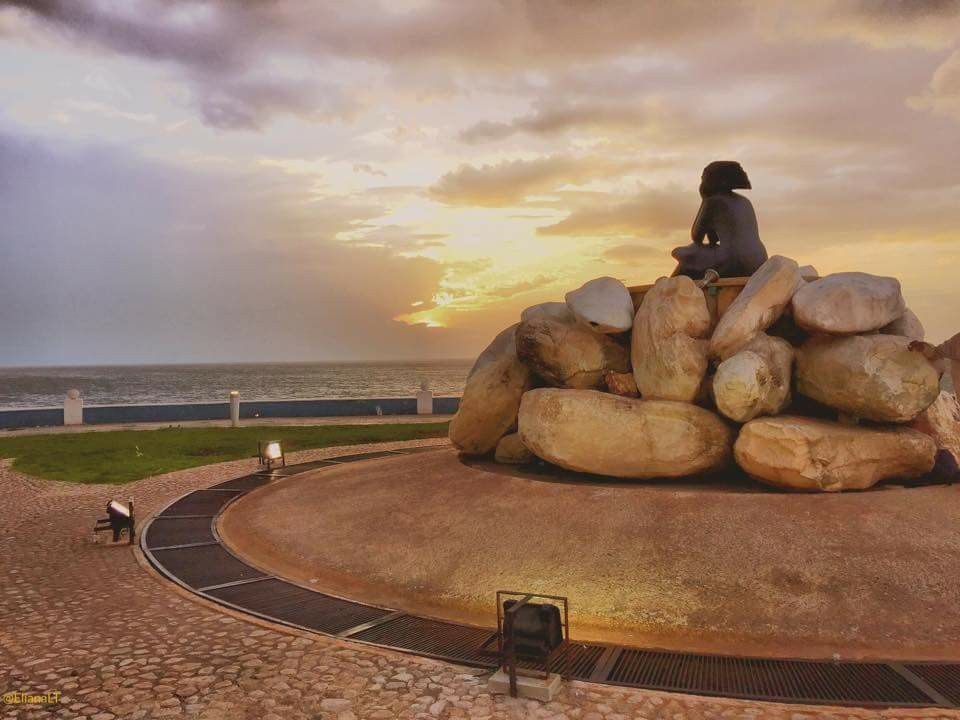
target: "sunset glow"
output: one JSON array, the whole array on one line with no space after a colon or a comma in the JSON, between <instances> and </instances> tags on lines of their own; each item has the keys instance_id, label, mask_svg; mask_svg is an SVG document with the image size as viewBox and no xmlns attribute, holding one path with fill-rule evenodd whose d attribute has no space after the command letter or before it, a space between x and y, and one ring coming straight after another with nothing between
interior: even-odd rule
<instances>
[{"instance_id":1,"label":"sunset glow","mask_svg":"<svg viewBox=\"0 0 960 720\"><path fill-rule=\"evenodd\" d=\"M77 2L12 2L0 10L0 188L3 282L0 291L1 364L176 361L393 359L472 356L530 304L557 299L590 278L609 274L631 284L651 282L674 268L668 251L689 237L701 168L713 159L738 159L750 175L763 240L769 249L826 273L850 269L897 276L933 341L955 334L960 243L960 182L955 155L960 142L960 7L954 3L767 2L749 3L317 3L294 0L248 3Z\"/></svg>"}]
</instances>

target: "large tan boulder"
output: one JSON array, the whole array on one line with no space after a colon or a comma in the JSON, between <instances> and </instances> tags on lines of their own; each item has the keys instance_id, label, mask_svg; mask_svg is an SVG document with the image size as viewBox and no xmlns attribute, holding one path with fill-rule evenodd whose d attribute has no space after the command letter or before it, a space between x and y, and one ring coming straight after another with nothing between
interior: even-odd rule
<instances>
[{"instance_id":1,"label":"large tan boulder","mask_svg":"<svg viewBox=\"0 0 960 720\"><path fill-rule=\"evenodd\" d=\"M922 341L925 336L925 329L917 315L907 308L902 315L884 327L880 328L881 333L906 337L911 340Z\"/></svg>"},{"instance_id":2,"label":"large tan boulder","mask_svg":"<svg viewBox=\"0 0 960 720\"><path fill-rule=\"evenodd\" d=\"M494 449L500 438L514 426L522 394L532 385L532 376L530 371L519 359L516 352L515 333L518 326L513 325L500 333L480 355L467 378L457 413L451 421L448 432L451 442L465 454L484 454Z\"/></svg>"},{"instance_id":3,"label":"large tan boulder","mask_svg":"<svg viewBox=\"0 0 960 720\"><path fill-rule=\"evenodd\" d=\"M902 427L873 428L845 425L835 422L795 416L780 416L753 420L743 426L734 446L736 462L751 476L770 485L794 490L823 491L859 490L869 488L881 480L891 478L915 478L930 472L934 464L936 445L930 437L911 429Z\"/></svg>"},{"instance_id":4,"label":"large tan boulder","mask_svg":"<svg viewBox=\"0 0 960 720\"><path fill-rule=\"evenodd\" d=\"M708 366L708 343L705 338L710 328L711 318L703 292L690 277L683 276L660 278L645 295L634 319L631 350L633 373L639 393L646 399L658 399L692 402L697 395Z\"/></svg>"},{"instance_id":5,"label":"large tan boulder","mask_svg":"<svg viewBox=\"0 0 960 720\"><path fill-rule=\"evenodd\" d=\"M627 372L629 368L629 355L627 349L607 335L595 331L577 320L571 311L562 303L546 303L526 310L516 332L516 347L519 358L532 370L550 385L569 388L596 388L601 387L605 371Z\"/></svg>"},{"instance_id":6,"label":"large tan boulder","mask_svg":"<svg viewBox=\"0 0 960 720\"><path fill-rule=\"evenodd\" d=\"M684 403L630 399L596 391L541 388L524 393L519 416L519 432L525 446L539 457L566 469L616 477L644 479L693 475L720 469L728 464L734 431L716 415L700 407Z\"/></svg>"},{"instance_id":7,"label":"large tan boulder","mask_svg":"<svg viewBox=\"0 0 960 720\"><path fill-rule=\"evenodd\" d=\"M876 334L872 335L842 337L814 336L797 351L796 368L797 392L846 414L881 422L909 422L934 402L939 392L939 373L922 354L908 350L909 339L900 336Z\"/></svg>"},{"instance_id":8,"label":"large tan boulder","mask_svg":"<svg viewBox=\"0 0 960 720\"><path fill-rule=\"evenodd\" d=\"M904 314L905 306L899 281L894 278L877 276L860 272L845 272L832 274L804 285L797 291L792 300L793 315L798 326L810 332L837 334L854 334L877 330L892 322Z\"/></svg>"},{"instance_id":9,"label":"large tan boulder","mask_svg":"<svg viewBox=\"0 0 960 720\"><path fill-rule=\"evenodd\" d=\"M518 433L511 433L501 438L497 444L494 457L496 462L504 464L511 464L518 465L531 463L536 459L533 453L530 452L523 443Z\"/></svg>"},{"instance_id":10,"label":"large tan boulder","mask_svg":"<svg viewBox=\"0 0 960 720\"><path fill-rule=\"evenodd\" d=\"M714 357L724 360L739 351L759 332L766 330L778 319L795 293L805 283L795 260L776 255L769 258L752 276L721 317L710 340L710 354Z\"/></svg>"},{"instance_id":11,"label":"large tan boulder","mask_svg":"<svg viewBox=\"0 0 960 720\"><path fill-rule=\"evenodd\" d=\"M634 314L633 303L629 292L623 283L613 277L602 277L587 282L578 289L567 293L565 297L566 303L577 319L586 324L596 331L603 333L620 333L631 329Z\"/></svg>"},{"instance_id":12,"label":"large tan boulder","mask_svg":"<svg viewBox=\"0 0 960 720\"><path fill-rule=\"evenodd\" d=\"M935 401L911 422L910 427L931 436L939 447L950 451L959 462L960 460L960 405L955 394L950 392L941 391Z\"/></svg>"},{"instance_id":13,"label":"large tan boulder","mask_svg":"<svg viewBox=\"0 0 960 720\"><path fill-rule=\"evenodd\" d=\"M779 413L791 402L791 374L794 352L790 344L785 340L759 333L743 349L720 364L713 378L713 393L716 406L722 414L738 423L745 423L761 415L773 415Z\"/></svg>"}]
</instances>

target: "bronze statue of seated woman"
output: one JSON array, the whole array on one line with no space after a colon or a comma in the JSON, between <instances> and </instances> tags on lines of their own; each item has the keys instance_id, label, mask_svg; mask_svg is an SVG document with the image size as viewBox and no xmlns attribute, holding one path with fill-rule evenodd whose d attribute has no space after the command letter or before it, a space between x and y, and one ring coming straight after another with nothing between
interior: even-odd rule
<instances>
[{"instance_id":1,"label":"bronze statue of seated woman","mask_svg":"<svg viewBox=\"0 0 960 720\"><path fill-rule=\"evenodd\" d=\"M691 231L691 244L673 249L672 255L679 263L673 275L684 275L701 280L708 269L713 269L722 277L751 276L767 259L767 252L759 237L757 219L752 205L747 198L732 191L736 189L751 189L750 181L739 163L731 161L714 161L703 170L700 191L702 202Z\"/></svg>"}]
</instances>

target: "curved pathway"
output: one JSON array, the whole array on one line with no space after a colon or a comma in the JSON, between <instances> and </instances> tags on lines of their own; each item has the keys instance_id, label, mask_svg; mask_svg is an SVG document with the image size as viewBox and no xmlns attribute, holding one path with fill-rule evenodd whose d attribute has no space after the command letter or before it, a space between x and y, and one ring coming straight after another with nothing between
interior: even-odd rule
<instances>
[{"instance_id":1,"label":"curved pathway","mask_svg":"<svg viewBox=\"0 0 960 720\"><path fill-rule=\"evenodd\" d=\"M960 718L960 713L935 710L892 710L876 712L845 708L814 708L695 697L570 682L556 701L546 704L489 695L481 671L313 635L238 616L187 595L146 567L129 546L95 545L89 530L110 497L135 498L139 518L147 518L181 494L254 471L256 461L244 460L148 478L124 487L74 485L33 479L10 470L8 462L0 470L0 691L62 692L58 705L0 705L0 716L15 718L159 718L163 717L296 719L303 718L478 718L565 717L583 720L618 720L622 718L782 718L790 720L821 718ZM429 440L309 451L290 458L293 463L376 449L437 443Z\"/></svg>"}]
</instances>

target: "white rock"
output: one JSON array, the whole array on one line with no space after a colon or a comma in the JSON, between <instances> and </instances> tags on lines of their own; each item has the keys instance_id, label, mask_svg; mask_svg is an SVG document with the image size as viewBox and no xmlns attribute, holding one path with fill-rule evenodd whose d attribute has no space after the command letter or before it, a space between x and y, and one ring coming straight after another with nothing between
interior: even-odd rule
<instances>
[{"instance_id":1,"label":"white rock","mask_svg":"<svg viewBox=\"0 0 960 720\"><path fill-rule=\"evenodd\" d=\"M867 489L882 479L918 477L927 473L933 468L936 450L934 441L922 433L904 427L872 428L844 425L836 422L791 416L755 419L743 426L734 447L735 460L748 474L768 484L788 489L812 491L833 491Z\"/></svg>"},{"instance_id":2,"label":"white rock","mask_svg":"<svg viewBox=\"0 0 960 720\"><path fill-rule=\"evenodd\" d=\"M877 276L859 272L845 272L832 274L802 286L792 298L793 317L798 326L809 332L837 334L855 334L877 330L899 318L906 311L899 282L894 278Z\"/></svg>"},{"instance_id":3,"label":"white rock","mask_svg":"<svg viewBox=\"0 0 960 720\"><path fill-rule=\"evenodd\" d=\"M778 319L795 293L804 283L798 265L794 260L781 256L772 256L755 272L721 317L710 340L710 352L712 356L724 360L743 348L757 333L767 329Z\"/></svg>"},{"instance_id":4,"label":"white rock","mask_svg":"<svg viewBox=\"0 0 960 720\"><path fill-rule=\"evenodd\" d=\"M921 353L908 350L909 339L900 336L875 334L871 335L842 337L814 336L798 349L796 356L796 379L798 392L846 414L881 422L909 422L934 402L939 392L939 373Z\"/></svg>"},{"instance_id":5,"label":"white rock","mask_svg":"<svg viewBox=\"0 0 960 720\"><path fill-rule=\"evenodd\" d=\"M759 333L745 348L720 364L713 378L713 391L715 403L721 413L735 422L744 423L761 415L773 415L779 413L791 402L791 372L793 360L793 348L785 340Z\"/></svg>"},{"instance_id":6,"label":"white rock","mask_svg":"<svg viewBox=\"0 0 960 720\"><path fill-rule=\"evenodd\" d=\"M919 318L909 309L905 309L904 313L894 321L885 326L880 329L880 333L906 337L911 340L923 341L925 336L925 330Z\"/></svg>"},{"instance_id":7,"label":"white rock","mask_svg":"<svg viewBox=\"0 0 960 720\"><path fill-rule=\"evenodd\" d=\"M564 305L565 315L550 303L551 307L539 306L538 310L528 309L526 317L519 325L516 332L516 348L518 356L527 366L547 383L555 386L571 388L596 388L601 386L605 371L625 372L629 370L628 350L610 336L595 331L578 321Z\"/></svg>"},{"instance_id":8,"label":"white rock","mask_svg":"<svg viewBox=\"0 0 960 720\"><path fill-rule=\"evenodd\" d=\"M705 338L711 325L711 318L703 292L690 277L678 276L669 278L660 278L645 295L634 320L631 348L631 359L637 387L642 397L649 400L657 399L692 402L698 393L708 367L708 343Z\"/></svg>"},{"instance_id":9,"label":"white rock","mask_svg":"<svg viewBox=\"0 0 960 720\"><path fill-rule=\"evenodd\" d=\"M532 384L532 376L529 369L518 359L516 351L515 334L518 325L513 325L500 333L478 358L467 379L458 411L450 423L448 432L451 442L465 454L484 454L494 449L499 439L511 429L515 424L521 396Z\"/></svg>"},{"instance_id":10,"label":"white rock","mask_svg":"<svg viewBox=\"0 0 960 720\"><path fill-rule=\"evenodd\" d=\"M601 277L588 282L579 288L566 294L566 304L578 319L598 332L607 333L620 333L630 329L633 321L633 303L629 292L624 284L612 277Z\"/></svg>"},{"instance_id":11,"label":"white rock","mask_svg":"<svg viewBox=\"0 0 960 720\"><path fill-rule=\"evenodd\" d=\"M524 393L519 416L519 432L525 446L539 457L566 469L616 477L645 479L694 475L720 469L729 463L733 433L730 427L716 415L700 407L685 403L631 399L592 390L565 390L542 388Z\"/></svg>"}]
</instances>

